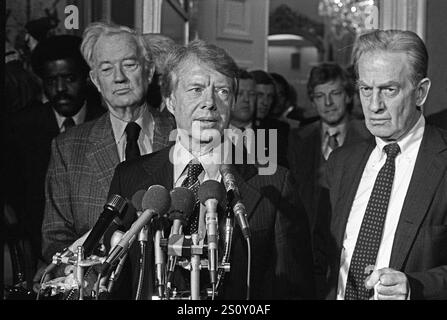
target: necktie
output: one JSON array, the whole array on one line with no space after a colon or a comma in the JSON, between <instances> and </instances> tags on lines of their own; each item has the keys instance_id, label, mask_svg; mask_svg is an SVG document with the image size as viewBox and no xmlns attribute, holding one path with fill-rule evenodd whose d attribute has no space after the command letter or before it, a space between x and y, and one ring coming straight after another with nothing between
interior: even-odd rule
<instances>
[{"instance_id":1,"label":"necktie","mask_svg":"<svg viewBox=\"0 0 447 320\"><path fill-rule=\"evenodd\" d=\"M193 213L190 219L190 234L197 233L198 227L198 221L200 210L200 202L198 198L198 192L200 184L198 178L198 177L203 170L202 164L198 163L194 163L192 159L187 166L187 176L183 182L181 187L186 187L193 191L196 200L194 208Z\"/></svg>"},{"instance_id":2,"label":"necktie","mask_svg":"<svg viewBox=\"0 0 447 320\"><path fill-rule=\"evenodd\" d=\"M334 133L336 134L329 135L328 144L329 147L333 150L334 150L339 147L339 145L337 139L338 133Z\"/></svg>"},{"instance_id":3,"label":"necktie","mask_svg":"<svg viewBox=\"0 0 447 320\"><path fill-rule=\"evenodd\" d=\"M141 128L137 123L133 122L129 122L127 125L125 130L127 138L126 146L125 151L125 158L126 160L130 160L136 158L140 156L140 151L138 145L138 139Z\"/></svg>"},{"instance_id":4,"label":"necktie","mask_svg":"<svg viewBox=\"0 0 447 320\"><path fill-rule=\"evenodd\" d=\"M72 127L75 126L75 123L73 119L74 118L68 117L63 121L63 126L66 131L67 129Z\"/></svg>"},{"instance_id":5,"label":"necktie","mask_svg":"<svg viewBox=\"0 0 447 320\"><path fill-rule=\"evenodd\" d=\"M371 296L371 292L365 288L364 282L367 276L366 267L375 265L377 254L379 249L390 196L395 172L395 159L400 151L399 145L396 143L385 145L384 150L387 155L386 162L380 170L378 174L370 197L367 206L351 261L347 280L345 296L345 300L367 300Z\"/></svg>"}]
</instances>

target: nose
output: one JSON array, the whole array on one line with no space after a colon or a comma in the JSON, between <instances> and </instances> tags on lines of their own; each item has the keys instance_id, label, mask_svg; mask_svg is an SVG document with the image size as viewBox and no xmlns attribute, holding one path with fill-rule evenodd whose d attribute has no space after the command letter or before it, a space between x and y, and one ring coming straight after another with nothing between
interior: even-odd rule
<instances>
[{"instance_id":1,"label":"nose","mask_svg":"<svg viewBox=\"0 0 447 320\"><path fill-rule=\"evenodd\" d=\"M114 82L118 83L125 82L127 78L124 72L123 71L121 66L118 66L118 67L114 69Z\"/></svg>"},{"instance_id":2,"label":"nose","mask_svg":"<svg viewBox=\"0 0 447 320\"><path fill-rule=\"evenodd\" d=\"M376 113L384 109L384 106L380 90L374 90L370 99L369 103L369 107L370 111Z\"/></svg>"},{"instance_id":3,"label":"nose","mask_svg":"<svg viewBox=\"0 0 447 320\"><path fill-rule=\"evenodd\" d=\"M330 106L333 102L332 96L330 93L329 95L325 95L324 97L325 101L323 102L325 102L325 106Z\"/></svg>"},{"instance_id":4,"label":"nose","mask_svg":"<svg viewBox=\"0 0 447 320\"><path fill-rule=\"evenodd\" d=\"M203 108L211 110L215 110L216 109L215 98L215 93L213 89L206 89L204 95Z\"/></svg>"},{"instance_id":5,"label":"nose","mask_svg":"<svg viewBox=\"0 0 447 320\"><path fill-rule=\"evenodd\" d=\"M67 89L66 81L61 77L58 77L57 79L56 88L57 92L65 92Z\"/></svg>"}]
</instances>

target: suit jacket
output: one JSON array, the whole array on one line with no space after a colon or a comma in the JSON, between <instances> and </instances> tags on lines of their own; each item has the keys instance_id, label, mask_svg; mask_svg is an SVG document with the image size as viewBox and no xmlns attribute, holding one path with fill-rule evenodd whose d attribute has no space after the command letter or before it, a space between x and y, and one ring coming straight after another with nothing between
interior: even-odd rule
<instances>
[{"instance_id":1,"label":"suit jacket","mask_svg":"<svg viewBox=\"0 0 447 320\"><path fill-rule=\"evenodd\" d=\"M251 299L274 299L313 298L314 286L312 272L312 256L309 241L309 234L306 215L300 202L294 194L289 172L285 168L279 167L276 173L270 176L259 176L254 165L239 165L238 170L239 174L235 174L243 202L246 208L251 232L252 263L251 274ZM169 190L173 188L173 165L169 160L169 152L171 148L166 148L158 152L144 156L133 161L124 162L117 166L111 185L109 194L120 194L130 199L135 192L156 184L162 185ZM247 262L246 253L246 245L239 228L235 227L233 236L231 256L231 272L225 276L222 299L245 299ZM135 269L138 264L139 254L139 247L136 240L130 251L128 262L128 270L134 270L127 275L120 275L121 285L132 284L132 290L135 294L138 274ZM143 296L148 299L152 298L153 278L145 280L145 291ZM125 217L132 217L127 222L128 227L136 217L134 209L130 205ZM145 274L152 276L153 267L150 263ZM118 292L131 292L122 288ZM135 296L121 296L120 298L131 298ZM128 281L130 274L133 280Z\"/></svg>"},{"instance_id":2,"label":"suit jacket","mask_svg":"<svg viewBox=\"0 0 447 320\"><path fill-rule=\"evenodd\" d=\"M321 184L319 183L320 167L324 160L321 149L322 142L321 131L321 121L318 121L301 128L291 131L289 142L288 156L290 169L294 177L297 182L299 195L303 201L307 214L308 212L311 232L313 232L317 219L317 212L322 209ZM371 135L365 126L363 121L355 120L348 120L347 129L345 140L342 147L348 146L357 142L362 141L371 137Z\"/></svg>"},{"instance_id":3,"label":"suit jacket","mask_svg":"<svg viewBox=\"0 0 447 320\"><path fill-rule=\"evenodd\" d=\"M447 110L444 110L437 113L431 115L426 118L427 122L428 123L440 127L438 128L446 129L447 131Z\"/></svg>"},{"instance_id":4,"label":"suit jacket","mask_svg":"<svg viewBox=\"0 0 447 320\"><path fill-rule=\"evenodd\" d=\"M42 227L43 247L43 255L46 260L50 260L54 253L58 252L73 242L94 226L107 200L107 195L115 167L120 161L112 129L109 111L95 121L72 128L57 137L53 142L51 148L51 159L46 179L45 190L46 200L45 213ZM174 128L171 119L164 117L157 111L151 110L155 121L153 150L157 151L168 145L170 131Z\"/></svg>"},{"instance_id":5,"label":"suit jacket","mask_svg":"<svg viewBox=\"0 0 447 320\"><path fill-rule=\"evenodd\" d=\"M7 186L6 191L6 200L12 207L18 216L25 237L30 240L36 258L41 255L41 227L45 202L44 189L45 177L49 163L51 142L60 132L54 112L49 103L44 104L37 102L14 116L10 121L7 134L6 165ZM106 110L100 106L87 103L85 122L98 118Z\"/></svg>"},{"instance_id":6,"label":"suit jacket","mask_svg":"<svg viewBox=\"0 0 447 320\"><path fill-rule=\"evenodd\" d=\"M411 299L447 299L447 156L447 131L426 125L424 134L398 224L392 249L389 267L405 273L409 280L411 291ZM375 144L375 140L368 142L363 142L336 151L329 159L327 170L332 212L330 223L330 231L324 251L327 258L327 267L326 271L328 282L327 295L328 299L335 299L337 287L341 251L346 224L357 189L365 166Z\"/></svg>"}]
</instances>

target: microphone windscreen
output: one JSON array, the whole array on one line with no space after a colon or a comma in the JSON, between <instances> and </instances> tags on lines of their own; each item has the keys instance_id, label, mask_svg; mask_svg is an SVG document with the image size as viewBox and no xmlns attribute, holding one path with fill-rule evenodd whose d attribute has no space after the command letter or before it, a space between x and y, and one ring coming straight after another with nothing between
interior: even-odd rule
<instances>
[{"instance_id":1,"label":"microphone windscreen","mask_svg":"<svg viewBox=\"0 0 447 320\"><path fill-rule=\"evenodd\" d=\"M199 188L198 195L200 202L205 205L205 202L209 199L216 199L221 204L225 196L225 190L222 184L214 180L207 180L201 184Z\"/></svg>"},{"instance_id":2,"label":"microphone windscreen","mask_svg":"<svg viewBox=\"0 0 447 320\"><path fill-rule=\"evenodd\" d=\"M143 197L142 204L142 210L150 209L155 211L159 216L165 215L168 210L170 206L170 195L167 189L160 185L154 185L149 187L149 189L145 193Z\"/></svg>"},{"instance_id":3,"label":"microphone windscreen","mask_svg":"<svg viewBox=\"0 0 447 320\"><path fill-rule=\"evenodd\" d=\"M177 187L170 191L171 201L171 206L169 212L169 219L172 221L176 219L180 220L185 221L189 218L193 211L195 203L195 197L193 191L187 188L183 187Z\"/></svg>"},{"instance_id":4,"label":"microphone windscreen","mask_svg":"<svg viewBox=\"0 0 447 320\"><path fill-rule=\"evenodd\" d=\"M143 211L142 208L142 204L143 198L146 192L146 190L138 190L132 197L131 201L133 206L134 206L137 211Z\"/></svg>"}]
</instances>

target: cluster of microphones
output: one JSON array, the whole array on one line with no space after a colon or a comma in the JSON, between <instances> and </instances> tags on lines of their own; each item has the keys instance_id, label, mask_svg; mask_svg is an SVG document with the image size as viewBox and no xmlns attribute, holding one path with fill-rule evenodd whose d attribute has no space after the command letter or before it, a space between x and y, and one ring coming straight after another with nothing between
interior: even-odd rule
<instances>
[{"instance_id":1,"label":"cluster of microphones","mask_svg":"<svg viewBox=\"0 0 447 320\"><path fill-rule=\"evenodd\" d=\"M152 185L146 190L139 190L128 201L119 195L111 195L93 228L61 253L53 255L53 261L46 269L45 275L61 263L75 264L80 261L79 254L85 258L91 255L98 246L106 233L110 230L115 230L110 237L110 249L107 255L98 260L100 275L109 279L108 292L112 291L114 282L119 276L130 248L136 239L143 247L149 242L153 247L155 271L155 286L157 295L161 299L170 299L172 281L175 268L180 258L188 258L191 275L191 300L200 299L199 285L200 271L203 267L202 253L207 252L207 263L206 267L209 271L209 277L214 296L214 289L219 281L218 275L225 271L229 271L229 264L226 260L230 252L225 252L223 260L219 262L218 245L219 240L218 205L226 204L226 223L224 239L226 249L231 248L232 226L235 219L244 237L248 241L250 234L245 209L241 199L234 174L233 167L229 165L221 165L220 170L223 183L212 180L205 181L200 184L198 195L199 200L206 208L206 213L202 222L206 224L206 244L197 233L187 235L182 232L187 226L193 213L196 200L194 194L190 189L183 187L177 187L169 191L161 185ZM128 205L132 205L136 210L137 218L125 232L117 230L123 226L122 219ZM170 226L169 238L164 236L164 231L168 222Z\"/></svg>"}]
</instances>

